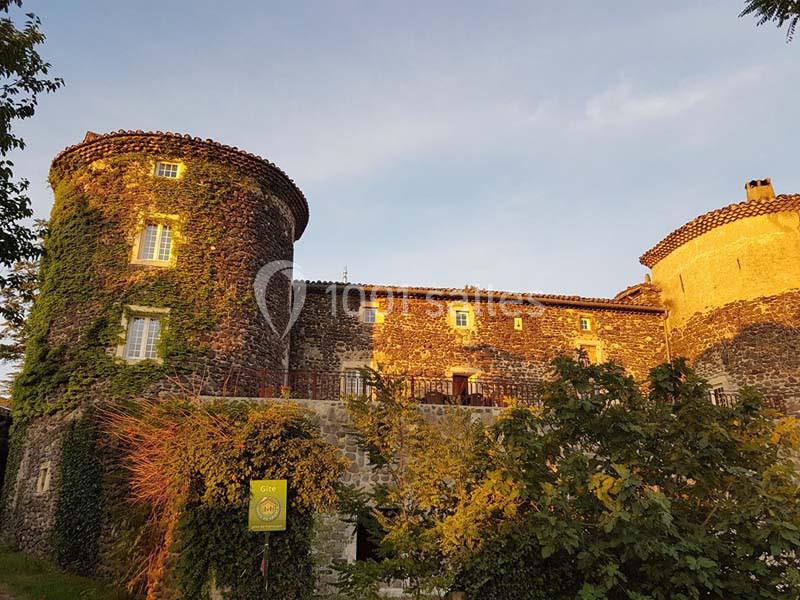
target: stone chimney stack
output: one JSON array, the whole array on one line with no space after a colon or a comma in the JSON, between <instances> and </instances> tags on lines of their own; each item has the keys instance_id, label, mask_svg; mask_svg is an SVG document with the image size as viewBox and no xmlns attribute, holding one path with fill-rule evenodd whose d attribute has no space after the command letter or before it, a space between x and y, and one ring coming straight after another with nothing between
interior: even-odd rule
<instances>
[{"instance_id":1,"label":"stone chimney stack","mask_svg":"<svg viewBox=\"0 0 800 600\"><path fill-rule=\"evenodd\" d=\"M746 183L745 185L747 201L759 201L775 199L775 194L770 178L758 180L752 180Z\"/></svg>"}]
</instances>

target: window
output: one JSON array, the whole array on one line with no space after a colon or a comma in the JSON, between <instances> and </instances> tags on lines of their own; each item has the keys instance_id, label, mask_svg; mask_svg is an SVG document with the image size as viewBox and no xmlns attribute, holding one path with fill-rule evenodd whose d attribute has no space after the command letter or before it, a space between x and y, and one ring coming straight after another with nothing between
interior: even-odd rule
<instances>
[{"instance_id":1,"label":"window","mask_svg":"<svg viewBox=\"0 0 800 600\"><path fill-rule=\"evenodd\" d=\"M141 316L133 315L128 321L127 335L124 353L124 357L129 360L142 360L158 358L158 346L161 336L161 318L157 316Z\"/></svg>"},{"instance_id":2,"label":"window","mask_svg":"<svg viewBox=\"0 0 800 600\"><path fill-rule=\"evenodd\" d=\"M370 324L375 324L377 321L377 308L375 307L367 306L362 309L362 322Z\"/></svg>"},{"instance_id":3,"label":"window","mask_svg":"<svg viewBox=\"0 0 800 600\"><path fill-rule=\"evenodd\" d=\"M455 326L460 328L464 328L468 327L469 321L469 311L463 310L455 310Z\"/></svg>"},{"instance_id":4,"label":"window","mask_svg":"<svg viewBox=\"0 0 800 600\"><path fill-rule=\"evenodd\" d=\"M133 245L131 260L132 264L140 264L160 266L173 266L175 262L175 246L178 235L178 217L174 215L155 214L149 216L141 221Z\"/></svg>"},{"instance_id":5,"label":"window","mask_svg":"<svg viewBox=\"0 0 800 600\"><path fill-rule=\"evenodd\" d=\"M162 162L158 161L156 165L156 176L160 177L171 178L178 178L179 168L179 164L171 162Z\"/></svg>"},{"instance_id":6,"label":"window","mask_svg":"<svg viewBox=\"0 0 800 600\"><path fill-rule=\"evenodd\" d=\"M343 393L347 396L364 396L366 387L363 372L359 369L345 369L343 376Z\"/></svg>"},{"instance_id":7,"label":"window","mask_svg":"<svg viewBox=\"0 0 800 600\"><path fill-rule=\"evenodd\" d=\"M169 224L157 223L147 223L142 231L138 257L140 260L153 261L170 261L172 246L172 229Z\"/></svg>"},{"instance_id":8,"label":"window","mask_svg":"<svg viewBox=\"0 0 800 600\"><path fill-rule=\"evenodd\" d=\"M585 356L580 357L584 360L589 364L598 364L599 358L598 347L594 344L580 344L579 349Z\"/></svg>"},{"instance_id":9,"label":"window","mask_svg":"<svg viewBox=\"0 0 800 600\"><path fill-rule=\"evenodd\" d=\"M382 557L379 551L380 547L378 541L363 520L360 518L356 525L356 530L355 534L356 540L356 561L362 561L373 560L377 562L381 561ZM374 527L380 527L375 523Z\"/></svg>"},{"instance_id":10,"label":"window","mask_svg":"<svg viewBox=\"0 0 800 600\"><path fill-rule=\"evenodd\" d=\"M579 319L579 329L585 332L589 332L593 330L593 326L592 317L586 316L581 316Z\"/></svg>"},{"instance_id":11,"label":"window","mask_svg":"<svg viewBox=\"0 0 800 600\"><path fill-rule=\"evenodd\" d=\"M42 494L50 490L51 466L49 461L40 465L36 485L36 494Z\"/></svg>"},{"instance_id":12,"label":"window","mask_svg":"<svg viewBox=\"0 0 800 600\"><path fill-rule=\"evenodd\" d=\"M521 331L523 328L523 321L522 317L515 317L514 320L514 330Z\"/></svg>"}]
</instances>

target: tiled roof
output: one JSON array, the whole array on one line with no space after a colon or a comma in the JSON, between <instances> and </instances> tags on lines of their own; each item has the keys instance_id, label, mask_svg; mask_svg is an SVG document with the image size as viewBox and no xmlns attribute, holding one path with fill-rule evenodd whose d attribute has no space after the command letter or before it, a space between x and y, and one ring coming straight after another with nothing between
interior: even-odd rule
<instances>
[{"instance_id":1,"label":"tiled roof","mask_svg":"<svg viewBox=\"0 0 800 600\"><path fill-rule=\"evenodd\" d=\"M326 289L331 285L343 288L360 289L378 294L392 294L413 296L448 297L458 299L482 300L491 298L498 302L505 300L561 306L591 307L607 309L662 313L665 311L662 307L637 304L623 300L565 295L515 292L469 288L445 288L367 284L359 283L315 280L317 281L304 281L309 288Z\"/></svg>"},{"instance_id":2,"label":"tiled roof","mask_svg":"<svg viewBox=\"0 0 800 600\"><path fill-rule=\"evenodd\" d=\"M793 195L779 195L772 199L744 202L729 205L700 216L672 232L655 246L643 254L640 258L640 262L644 265L651 268L674 250L689 241L715 228L744 218L781 212L800 211L800 194Z\"/></svg>"},{"instance_id":3,"label":"tiled roof","mask_svg":"<svg viewBox=\"0 0 800 600\"><path fill-rule=\"evenodd\" d=\"M289 176L273 163L265 159L245 151L210 140L183 134L164 132L126 131L119 131L103 134L88 133L83 142L66 148L54 158L51 169L51 174L59 175L66 160L77 157L86 162L92 162L106 156L123 152L144 152L155 155L171 153L188 153L224 161L261 181L267 182L278 191L289 206L295 218L295 239L299 239L308 223L308 204L302 192Z\"/></svg>"}]
</instances>

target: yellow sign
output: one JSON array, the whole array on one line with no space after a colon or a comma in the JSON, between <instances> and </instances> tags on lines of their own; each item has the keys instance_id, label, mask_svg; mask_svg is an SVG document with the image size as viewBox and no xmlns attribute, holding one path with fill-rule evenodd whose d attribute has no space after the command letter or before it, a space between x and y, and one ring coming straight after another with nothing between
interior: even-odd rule
<instances>
[{"instance_id":1,"label":"yellow sign","mask_svg":"<svg viewBox=\"0 0 800 600\"><path fill-rule=\"evenodd\" d=\"M250 531L264 532L277 531L284 531L286 527L287 493L287 480L251 480L250 485L250 496L248 526Z\"/></svg>"}]
</instances>

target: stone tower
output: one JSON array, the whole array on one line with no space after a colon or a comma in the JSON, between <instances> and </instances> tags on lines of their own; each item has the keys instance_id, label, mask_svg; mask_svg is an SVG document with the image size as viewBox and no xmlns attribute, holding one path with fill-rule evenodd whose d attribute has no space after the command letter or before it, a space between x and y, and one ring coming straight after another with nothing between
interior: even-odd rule
<instances>
[{"instance_id":1,"label":"stone tower","mask_svg":"<svg viewBox=\"0 0 800 600\"><path fill-rule=\"evenodd\" d=\"M163 132L121 131L103 135L88 133L84 141L61 152L53 161L49 179L55 195L41 273L41 291L30 317L30 334L25 363L14 389L15 429L4 502L3 528L25 549L44 553L55 510L63 435L92 403L157 394L177 387L205 393L232 391L240 395L255 395L264 369L284 369L288 358L288 337L281 336L290 314L291 273L271 277L264 299L274 331L261 314L252 288L258 269L273 261L292 261L294 241L300 237L308 221L308 206L302 193L283 171L265 159L209 140Z\"/></svg>"},{"instance_id":2,"label":"stone tower","mask_svg":"<svg viewBox=\"0 0 800 600\"><path fill-rule=\"evenodd\" d=\"M701 375L707 377L715 389L733 393L744 386L756 387L770 400L787 403L787 408L793 412L800 410L800 195L775 195L770 179L749 181L746 185L746 201L724 207L701 216L674 231L641 257L641 263L652 269L652 282L661 290L662 300L668 310L667 326L672 355L689 357Z\"/></svg>"}]
</instances>

